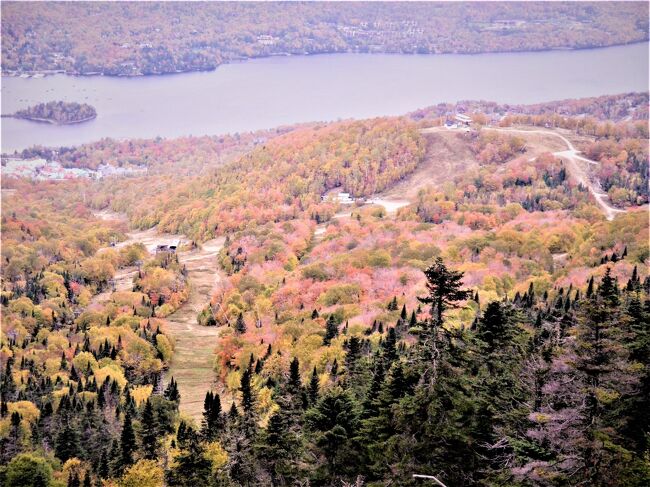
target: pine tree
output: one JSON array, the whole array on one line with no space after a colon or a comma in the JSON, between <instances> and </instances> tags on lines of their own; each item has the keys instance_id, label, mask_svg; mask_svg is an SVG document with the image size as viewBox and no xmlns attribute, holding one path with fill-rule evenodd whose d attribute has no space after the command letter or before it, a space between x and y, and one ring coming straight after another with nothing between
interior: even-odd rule
<instances>
[{"instance_id":1,"label":"pine tree","mask_svg":"<svg viewBox=\"0 0 650 487\"><path fill-rule=\"evenodd\" d=\"M150 400L147 399L142 413L141 426L141 448L144 458L150 460L154 460L158 458L159 440L158 441L160 428Z\"/></svg>"},{"instance_id":2,"label":"pine tree","mask_svg":"<svg viewBox=\"0 0 650 487\"><path fill-rule=\"evenodd\" d=\"M11 458L19 454L22 449L20 438L21 434L21 426L22 416L17 411L13 411L10 417L10 429L7 437L0 440L0 461L6 462Z\"/></svg>"},{"instance_id":3,"label":"pine tree","mask_svg":"<svg viewBox=\"0 0 650 487\"><path fill-rule=\"evenodd\" d=\"M210 391L207 392L204 404L204 411L203 415L201 437L207 441L212 441L216 439L223 427L223 421L220 397L218 394L214 394Z\"/></svg>"},{"instance_id":4,"label":"pine tree","mask_svg":"<svg viewBox=\"0 0 650 487\"><path fill-rule=\"evenodd\" d=\"M361 355L361 343L359 338L353 335L348 341L347 352L345 358L345 364L346 370L350 379L353 379L357 372L357 364Z\"/></svg>"},{"instance_id":5,"label":"pine tree","mask_svg":"<svg viewBox=\"0 0 650 487\"><path fill-rule=\"evenodd\" d=\"M306 417L315 445L319 447L327 461L328 475L332 478L337 475L344 474L354 468L357 455L353 441L357 434L359 426L358 407L351 395L339 387L334 387L321 397L315 406L307 411Z\"/></svg>"},{"instance_id":6,"label":"pine tree","mask_svg":"<svg viewBox=\"0 0 650 487\"><path fill-rule=\"evenodd\" d=\"M592 296L593 292L594 283L594 279L592 275L588 281L588 285L586 293L586 297L589 298Z\"/></svg>"},{"instance_id":7,"label":"pine tree","mask_svg":"<svg viewBox=\"0 0 650 487\"><path fill-rule=\"evenodd\" d=\"M124 468L129 466L134 463L133 455L137 448L136 440L130 413L127 411L125 415L120 438L121 466Z\"/></svg>"},{"instance_id":8,"label":"pine tree","mask_svg":"<svg viewBox=\"0 0 650 487\"><path fill-rule=\"evenodd\" d=\"M16 385L14 381L13 374L13 367L14 361L13 357L9 357L6 362L5 369L0 387L0 396L6 401L11 401L14 399L16 391Z\"/></svg>"},{"instance_id":9,"label":"pine tree","mask_svg":"<svg viewBox=\"0 0 650 487\"><path fill-rule=\"evenodd\" d=\"M372 381L363 406L363 417L367 418L375 416L378 414L378 398L385 379L385 371L383 362L378 355L375 359Z\"/></svg>"},{"instance_id":10,"label":"pine tree","mask_svg":"<svg viewBox=\"0 0 650 487\"><path fill-rule=\"evenodd\" d=\"M552 367L545 394L537 413L543 420L534 422L534 428L529 428L532 447L542 454L530 461L535 467L535 476L541 475L548 478L571 479L571 483L590 485L617 485L618 479L626 477L624 458L630 455L630 447L638 445L631 434L627 444L621 441L620 432L630 434L627 428L620 429L620 424L634 425L633 429L638 430L642 423L637 423L633 398L640 389L639 377L630 363L630 349L624 345L631 343L629 332L625 327L626 317L622 314L617 284L607 270L599 287L590 297L576 303L575 320L569 323L565 335L570 338L560 342L557 361L561 366ZM647 418L647 406L641 416Z\"/></svg>"},{"instance_id":11,"label":"pine tree","mask_svg":"<svg viewBox=\"0 0 650 487\"><path fill-rule=\"evenodd\" d=\"M497 301L491 301L488 305L479 322L477 337L485 343L487 347L487 353L492 353L507 337L509 333L509 328L507 320L501 304Z\"/></svg>"},{"instance_id":12,"label":"pine tree","mask_svg":"<svg viewBox=\"0 0 650 487\"><path fill-rule=\"evenodd\" d=\"M209 442L211 434L209 425L211 413L213 399L213 395L212 391L208 391L204 400L204 407L202 423L201 432L201 437Z\"/></svg>"},{"instance_id":13,"label":"pine tree","mask_svg":"<svg viewBox=\"0 0 650 487\"><path fill-rule=\"evenodd\" d=\"M461 289L463 273L452 271L448 269L441 258L437 258L435 263L424 271L427 281L426 286L429 292L429 296L418 298L421 303L432 305L432 316L435 316L437 325L442 323L442 318L445 311L449 308L456 307L456 302L467 299L472 293L467 290Z\"/></svg>"},{"instance_id":14,"label":"pine tree","mask_svg":"<svg viewBox=\"0 0 650 487\"><path fill-rule=\"evenodd\" d=\"M55 449L56 455L60 460L64 462L71 458L81 456L80 436L77 428L72 425L70 420L66 420L64 423L62 428L56 438L55 445Z\"/></svg>"},{"instance_id":15,"label":"pine tree","mask_svg":"<svg viewBox=\"0 0 650 487\"><path fill-rule=\"evenodd\" d=\"M633 290L626 309L626 320L629 324L629 338L626 342L630 361L638 367L642 367L639 374L639 385L636 394L632 394L625 398L624 411L625 415L623 432L630 440L631 447L640 457L650 451L650 437L647 433L650 429L650 416L648 412L650 408L650 314L648 310L650 306L650 301L646 301L647 306L645 311L642 306L637 293Z\"/></svg>"},{"instance_id":16,"label":"pine tree","mask_svg":"<svg viewBox=\"0 0 650 487\"><path fill-rule=\"evenodd\" d=\"M361 423L360 437L369 439L364 444L367 459L363 463L368 466L372 476L381 477L386 469L386 455L387 443L392 436L396 434L393 405L408 392L408 386L400 363L394 363L389 372L388 377L384 379L383 367L379 361L379 367L375 372L368 400L364 408L364 418Z\"/></svg>"},{"instance_id":17,"label":"pine tree","mask_svg":"<svg viewBox=\"0 0 650 487\"><path fill-rule=\"evenodd\" d=\"M254 400L253 394L251 386L251 372L249 368L246 368L243 373L241 378L240 385L240 391L242 395L242 399L241 403L244 415L249 416L253 414Z\"/></svg>"},{"instance_id":18,"label":"pine tree","mask_svg":"<svg viewBox=\"0 0 650 487\"><path fill-rule=\"evenodd\" d=\"M396 332L394 328L389 328L386 338L382 345L383 350L382 353L382 358L385 363L384 365L387 369L396 360L397 356L397 337Z\"/></svg>"},{"instance_id":19,"label":"pine tree","mask_svg":"<svg viewBox=\"0 0 650 487\"><path fill-rule=\"evenodd\" d=\"M174 466L168 471L166 477L168 486L199 486L208 485L211 474L211 462L206 458L204 449L200 441L199 435L190 427L186 427L185 422L180 422L183 427L183 434L178 434L178 441L181 451L176 457ZM179 425L179 433L182 432Z\"/></svg>"},{"instance_id":20,"label":"pine tree","mask_svg":"<svg viewBox=\"0 0 650 487\"><path fill-rule=\"evenodd\" d=\"M213 432L212 437L216 437L216 435L223 427L223 416L220 397L217 393L213 397L212 403L210 411L209 421L210 429Z\"/></svg>"},{"instance_id":21,"label":"pine tree","mask_svg":"<svg viewBox=\"0 0 650 487\"><path fill-rule=\"evenodd\" d=\"M319 378L317 372L316 367L314 366L309 385L308 398L309 396L309 404L313 406L318 399L319 393Z\"/></svg>"},{"instance_id":22,"label":"pine tree","mask_svg":"<svg viewBox=\"0 0 650 487\"><path fill-rule=\"evenodd\" d=\"M412 311L409 322L409 329L414 329L417 325L417 320L416 315L414 311Z\"/></svg>"},{"instance_id":23,"label":"pine tree","mask_svg":"<svg viewBox=\"0 0 650 487\"><path fill-rule=\"evenodd\" d=\"M111 449L108 458L110 474L111 477L120 477L123 473L122 458L119 445L119 441L115 439L111 444Z\"/></svg>"},{"instance_id":24,"label":"pine tree","mask_svg":"<svg viewBox=\"0 0 650 487\"><path fill-rule=\"evenodd\" d=\"M105 479L109 477L110 473L108 458L106 449L104 449L101 454L100 461L97 470L98 475L101 479Z\"/></svg>"},{"instance_id":25,"label":"pine tree","mask_svg":"<svg viewBox=\"0 0 650 487\"><path fill-rule=\"evenodd\" d=\"M331 366L330 371L331 376L335 379L338 375L338 362L336 358L335 358Z\"/></svg>"},{"instance_id":26,"label":"pine tree","mask_svg":"<svg viewBox=\"0 0 650 487\"><path fill-rule=\"evenodd\" d=\"M235 326L235 330L236 334L240 334L240 335L246 332L247 327L242 313L239 313L238 317L237 318Z\"/></svg>"},{"instance_id":27,"label":"pine tree","mask_svg":"<svg viewBox=\"0 0 650 487\"><path fill-rule=\"evenodd\" d=\"M177 384L172 375L168 385L163 394L166 399L173 402L180 403L180 395Z\"/></svg>"},{"instance_id":28,"label":"pine tree","mask_svg":"<svg viewBox=\"0 0 650 487\"><path fill-rule=\"evenodd\" d=\"M289 429L287 422L287 415L280 410L272 415L269 421L261 442L257 448L257 456L267 464L271 477L271 485L287 485L286 474L290 472L290 468L289 461L293 455L294 446L292 439L288 433Z\"/></svg>"},{"instance_id":29,"label":"pine tree","mask_svg":"<svg viewBox=\"0 0 650 487\"><path fill-rule=\"evenodd\" d=\"M338 327L333 315L330 315L326 323L326 331L325 335L323 339L323 343L325 346L329 346L334 338L338 336L339 332Z\"/></svg>"},{"instance_id":30,"label":"pine tree","mask_svg":"<svg viewBox=\"0 0 650 487\"><path fill-rule=\"evenodd\" d=\"M600 285L598 289L598 295L604 298L610 306L614 306L618 305L619 300L618 296L619 292L617 284L615 280L611 275L611 268L608 267L601 281Z\"/></svg>"},{"instance_id":31,"label":"pine tree","mask_svg":"<svg viewBox=\"0 0 650 487\"><path fill-rule=\"evenodd\" d=\"M301 387L301 381L299 367L299 362L297 357L294 357L290 364L288 385L289 389L293 394L299 391Z\"/></svg>"}]
</instances>

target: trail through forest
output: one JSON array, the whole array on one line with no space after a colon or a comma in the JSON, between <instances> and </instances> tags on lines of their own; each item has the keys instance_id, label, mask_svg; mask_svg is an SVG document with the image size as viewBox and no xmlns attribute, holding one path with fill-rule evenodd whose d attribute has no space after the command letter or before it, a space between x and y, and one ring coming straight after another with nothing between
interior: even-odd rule
<instances>
[{"instance_id":1,"label":"trail through forest","mask_svg":"<svg viewBox=\"0 0 650 487\"><path fill-rule=\"evenodd\" d=\"M203 403L206 392L215 385L216 376L213 369L216 340L220 332L220 328L202 326L197 323L197 315L210 299L221 279L217 261L217 255L223 245L223 237L205 242L198 248L188 251L178 252L179 262L186 266L190 292L188 299L182 306L167 318L167 332L175 341L174 353L166 377L165 384L173 377L177 381L181 397L180 408L181 412L192 417L199 423L203 409ZM152 254L158 245L169 245L174 243L188 241L183 235L160 234L153 228L148 230L129 232L126 240L116 244L115 248L137 243L143 243ZM118 270L114 278L114 286L116 290L129 290L137 268L131 267ZM96 216L108 220L124 220L121 215L109 212L97 212ZM94 297L95 302L107 301L110 297L110 290Z\"/></svg>"},{"instance_id":2,"label":"trail through forest","mask_svg":"<svg viewBox=\"0 0 650 487\"><path fill-rule=\"evenodd\" d=\"M527 136L527 140L534 137L535 141L532 161L541 153L538 149L544 149L565 162L567 170L573 179L588 189L608 220L612 220L616 215L625 211L611 205L608 196L603 190L598 182L591 178L586 167L599 165L600 163L584 157L568 138L560 132L552 130L528 129L519 129L507 127L483 127L482 130L489 130L507 133L515 133ZM454 140L448 134L452 134L456 137L463 132L442 127L431 127L420 130L423 135L430 137L442 137L444 142L442 146L443 150L439 150L433 155L429 149L424 162L411 177L395 186L390 192L402 189L407 192L409 187L418 189L427 183L433 183L437 175L448 175L450 166L446 162L450 159L449 154L456 156L456 164L466 159L468 155L458 151L460 146L456 143L452 148L449 144ZM437 169L432 170L431 162L435 162ZM566 147L561 149L557 142L563 143ZM465 148L465 152L470 149ZM457 154L461 154L460 159Z\"/></svg>"},{"instance_id":3,"label":"trail through forest","mask_svg":"<svg viewBox=\"0 0 650 487\"><path fill-rule=\"evenodd\" d=\"M223 237L203 243L200 249L179 253L179 259L186 267L191 288L188 300L174 313L168 317L168 331L175 340L175 349L167 376L174 377L178 384L181 397L180 410L194 418L200 425L200 418L203 411L205 393L215 385L214 363L216 340L221 328L202 326L197 323L197 316L201 309L208 303L220 280L217 258L217 254L223 245Z\"/></svg>"}]
</instances>

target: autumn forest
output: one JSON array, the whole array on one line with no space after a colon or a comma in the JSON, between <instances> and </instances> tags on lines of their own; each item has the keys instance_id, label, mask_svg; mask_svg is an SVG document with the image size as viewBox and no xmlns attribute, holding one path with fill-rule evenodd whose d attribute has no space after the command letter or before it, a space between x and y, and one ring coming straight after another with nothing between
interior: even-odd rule
<instances>
[{"instance_id":1,"label":"autumn forest","mask_svg":"<svg viewBox=\"0 0 650 487\"><path fill-rule=\"evenodd\" d=\"M648 91L522 105L470 100L436 104L400 116L303 123L243 133L146 139L104 139L72 147L34 146L2 158L0 392L0 485L49 487L268 486L408 486L431 485L545 487L640 487L650 485L650 298ZM22 17L24 6L12 3L2 11L2 70L107 71L132 66L152 73L213 67L236 56L268 55L273 44L250 45L251 34L263 42L280 35L294 50L361 50L382 40L382 51L403 52L384 17L406 22L410 10L428 9L434 4L351 4L335 14L332 4L291 4L309 23L298 33L294 18L281 20L282 3L260 10L256 28L246 22L256 5L204 4L202 8L228 19L221 31L201 31L209 21L189 14L189 3L160 4L141 18L141 3L75 5L88 18L118 9L98 37L93 29L77 33L114 46L91 59L83 44L65 41L66 31L31 30L46 16L74 31L63 4L38 4ZM617 16L607 17L614 3L586 10L570 2L561 9L538 3L532 11L552 11L551 20L575 15L587 26L562 41L570 47L606 42L590 31L604 23L625 43L647 33L647 19L624 23L639 4L628 4ZM112 169L105 177L31 178L5 172L15 162L41 161L79 170ZM143 24L156 39L178 24L197 31L191 43L168 37L169 65L152 64L149 50L115 45L143 42ZM474 35L507 15L516 19L520 5L491 4L492 16L467 4L444 4L452 27L468 8ZM86 104L44 101L23 115L58 119L59 124L102 115ZM432 18L412 34L427 51L436 52L435 28L440 18ZM541 48L547 26L537 23L512 33ZM472 52L480 43L471 35L458 37L455 51ZM503 35L495 35L481 51L499 50ZM372 30L373 34L355 35L342 28ZM376 30L361 17L376 16Z\"/></svg>"}]
</instances>

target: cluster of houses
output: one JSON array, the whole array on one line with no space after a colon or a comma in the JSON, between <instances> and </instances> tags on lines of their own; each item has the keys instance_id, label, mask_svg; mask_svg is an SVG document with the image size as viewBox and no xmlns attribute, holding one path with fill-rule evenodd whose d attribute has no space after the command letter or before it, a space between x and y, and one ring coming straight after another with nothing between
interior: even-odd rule
<instances>
[{"instance_id":1,"label":"cluster of houses","mask_svg":"<svg viewBox=\"0 0 650 487\"><path fill-rule=\"evenodd\" d=\"M37 180L60 180L84 177L91 178L95 171L81 168L65 168L59 162L46 160L41 158L27 160L18 158L8 158L2 160L2 177L22 177Z\"/></svg>"},{"instance_id":2,"label":"cluster of houses","mask_svg":"<svg viewBox=\"0 0 650 487\"><path fill-rule=\"evenodd\" d=\"M139 174L147 172L147 168L118 167L107 164L100 164L96 170L84 168L71 168L62 166L58 161L51 161L41 158L28 159L16 158L2 158L2 177L9 177L27 178L35 180L60 180L82 178L88 178L99 179L110 176L126 176Z\"/></svg>"},{"instance_id":3,"label":"cluster of houses","mask_svg":"<svg viewBox=\"0 0 650 487\"><path fill-rule=\"evenodd\" d=\"M269 35L258 35L256 39L259 44L269 46L275 45L280 39L276 37Z\"/></svg>"}]
</instances>

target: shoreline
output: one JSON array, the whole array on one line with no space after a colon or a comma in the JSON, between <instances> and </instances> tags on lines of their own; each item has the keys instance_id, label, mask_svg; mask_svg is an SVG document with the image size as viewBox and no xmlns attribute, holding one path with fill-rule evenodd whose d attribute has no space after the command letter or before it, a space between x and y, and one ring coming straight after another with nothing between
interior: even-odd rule
<instances>
[{"instance_id":1,"label":"shoreline","mask_svg":"<svg viewBox=\"0 0 650 487\"><path fill-rule=\"evenodd\" d=\"M90 116L82 119L78 120L63 122L59 122L55 120L43 118L20 116L13 114L2 114L0 117L3 118L12 118L21 120L25 120L33 122L54 125L71 125L78 124L90 121L96 119L97 115Z\"/></svg>"},{"instance_id":2,"label":"shoreline","mask_svg":"<svg viewBox=\"0 0 650 487\"><path fill-rule=\"evenodd\" d=\"M7 77L41 78L52 75L61 74L74 77L85 77L104 76L112 78L132 78L168 76L191 73L211 72L224 65L245 62L251 60L281 57L316 56L342 54L394 55L419 56L444 56L448 55L467 56L477 56L491 54L513 54L536 53L563 51L579 51L605 49L640 44L650 44L650 38L646 39L600 46L572 47L559 47L534 49L497 50L473 52L446 52L426 53L378 51L374 52L364 52L352 50L316 52L312 53L307 52L299 54L283 53L274 53L250 57L229 59L210 67L170 71L157 73L111 74L104 71L96 71L83 73L61 69L54 69L34 71L10 71L0 70L0 76Z\"/></svg>"}]
</instances>

